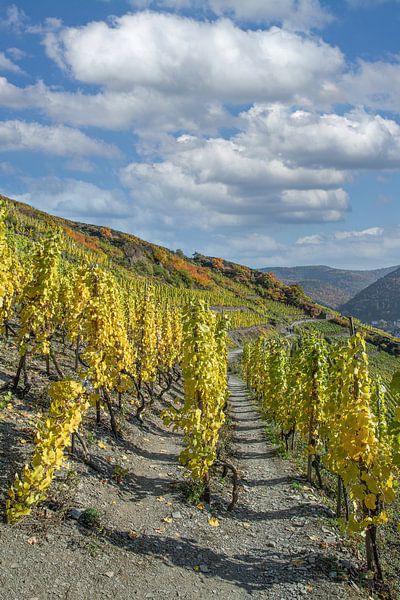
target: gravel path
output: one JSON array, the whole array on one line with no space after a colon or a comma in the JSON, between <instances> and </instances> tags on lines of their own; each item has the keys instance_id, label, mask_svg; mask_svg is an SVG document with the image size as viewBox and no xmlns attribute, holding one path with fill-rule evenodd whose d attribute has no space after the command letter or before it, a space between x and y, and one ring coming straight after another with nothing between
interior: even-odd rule
<instances>
[{"instance_id":1,"label":"gravel path","mask_svg":"<svg viewBox=\"0 0 400 600\"><path fill-rule=\"evenodd\" d=\"M180 436L165 430L159 417L151 415L146 432L130 424L123 442L112 442L106 429L94 431L103 448L96 446L94 457L101 469L101 473L93 472L77 461L72 461L70 470L77 480L73 493L73 505L78 511L92 505L100 511L102 527L99 531L89 530L70 517L60 521L52 510L40 511L16 527L0 526L0 600L7 600L128 600L132 598L187 599L201 598L295 600L299 598L352 599L365 597L342 575L351 565L336 534L323 521L328 513L310 489L298 489L298 476L289 462L278 457L272 447L266 443L262 421L248 397L242 381L231 374L229 382L231 392L230 409L235 429L236 452L232 460L240 469L243 485L238 506L231 514L225 510L230 489L217 485L212 506L201 509L183 502L179 487L183 479L183 471L176 460L181 448ZM129 471L119 485L112 478L113 469L120 464ZM212 514L219 519L219 527L210 526L208 520ZM17 435L24 435L22 426Z\"/></svg>"}]
</instances>

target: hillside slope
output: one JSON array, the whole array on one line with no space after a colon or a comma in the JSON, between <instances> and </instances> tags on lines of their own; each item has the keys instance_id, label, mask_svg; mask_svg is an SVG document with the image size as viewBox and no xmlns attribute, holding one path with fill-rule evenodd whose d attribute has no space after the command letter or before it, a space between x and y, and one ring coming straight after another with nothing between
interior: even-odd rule
<instances>
[{"instance_id":1,"label":"hillside slope","mask_svg":"<svg viewBox=\"0 0 400 600\"><path fill-rule=\"evenodd\" d=\"M324 308L308 297L298 284L289 285L280 281L274 274L254 269L216 257L209 257L196 253L192 260L179 251L175 252L143 240L131 234L113 230L106 226L98 226L76 222L57 217L6 197L0 196L7 209L7 223L17 251L18 247L23 248L23 254L29 257L29 250L35 241L59 228L63 237L67 256L72 262L83 255L88 262L103 265L123 279L128 278L143 286L150 282L163 288L167 287L175 302L182 303L194 297L202 298L219 310L228 311L232 329L245 328L267 324L272 327L290 322L299 317L323 317L327 314ZM400 355L400 340L380 330L365 328L359 322L358 329L364 332L368 341L395 355ZM331 315L331 319L345 328L349 322L336 313Z\"/></svg>"},{"instance_id":2,"label":"hillside slope","mask_svg":"<svg viewBox=\"0 0 400 600\"><path fill-rule=\"evenodd\" d=\"M378 321L382 319L388 321L394 321L400 319L400 267L397 270L388 274L357 294L352 300L341 306L342 311L353 315L366 322Z\"/></svg>"},{"instance_id":3,"label":"hillside slope","mask_svg":"<svg viewBox=\"0 0 400 600\"><path fill-rule=\"evenodd\" d=\"M175 252L163 247L145 241L133 235L98 226L80 223L53 216L22 203L0 196L8 210L8 223L18 239L24 239L26 244L39 238L56 226L60 228L68 242L85 254L89 260L102 264L108 264L113 271L128 273L144 281L148 281L182 290L195 290L213 305L244 307L254 311L261 310L265 312L265 301L281 302L282 307L293 306L292 312L304 310L309 314L321 314L321 308L308 298L300 287L287 285L279 281L275 276L216 258L208 258L198 254L191 260L179 251Z\"/></svg>"},{"instance_id":4,"label":"hillside slope","mask_svg":"<svg viewBox=\"0 0 400 600\"><path fill-rule=\"evenodd\" d=\"M271 272L275 274L277 278L288 284L300 284L306 293L314 300L329 307L336 308L352 299L356 294L376 281L381 278L399 268L395 266L380 269L370 270L356 270L338 269L323 265L315 266L286 267L266 268L261 270L265 272Z\"/></svg>"}]
</instances>

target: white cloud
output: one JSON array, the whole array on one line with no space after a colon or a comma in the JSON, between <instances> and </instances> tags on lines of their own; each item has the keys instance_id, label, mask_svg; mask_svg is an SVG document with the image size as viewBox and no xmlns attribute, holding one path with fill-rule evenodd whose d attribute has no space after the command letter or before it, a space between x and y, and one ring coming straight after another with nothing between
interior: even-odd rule
<instances>
[{"instance_id":1,"label":"white cloud","mask_svg":"<svg viewBox=\"0 0 400 600\"><path fill-rule=\"evenodd\" d=\"M84 155L100 156L114 158L119 156L119 152L116 147L93 139L78 130L63 126L47 126L34 122L29 122L14 120L0 122L0 151L27 151L42 152L60 156L71 155L86 156Z\"/></svg>"},{"instance_id":2,"label":"white cloud","mask_svg":"<svg viewBox=\"0 0 400 600\"><path fill-rule=\"evenodd\" d=\"M280 23L287 27L299 30L306 30L323 27L333 19L327 9L321 6L319 0L274 0L151 0L129 0L129 4L136 9L173 10L178 11L190 8L205 12L210 11L217 16L227 16L236 20L254 23Z\"/></svg>"},{"instance_id":3,"label":"white cloud","mask_svg":"<svg viewBox=\"0 0 400 600\"><path fill-rule=\"evenodd\" d=\"M17 61L23 59L26 55L25 51L15 47L11 47L7 49L7 54L9 54L13 59Z\"/></svg>"},{"instance_id":4,"label":"white cloud","mask_svg":"<svg viewBox=\"0 0 400 600\"><path fill-rule=\"evenodd\" d=\"M357 241L361 239L365 239L370 240L373 238L382 237L384 233L384 228L380 227L373 227L358 231L340 231L335 233L335 238L338 240L355 240Z\"/></svg>"},{"instance_id":5,"label":"white cloud","mask_svg":"<svg viewBox=\"0 0 400 600\"><path fill-rule=\"evenodd\" d=\"M1 19L0 23L1 28L3 29L15 31L16 33L20 33L24 29L28 19L24 11L14 4L13 4L6 7L5 13L5 17Z\"/></svg>"},{"instance_id":6,"label":"white cloud","mask_svg":"<svg viewBox=\"0 0 400 600\"><path fill-rule=\"evenodd\" d=\"M207 254L211 256L222 256L227 259L237 262L257 264L257 259L263 257L269 252L275 253L285 250L285 246L279 243L270 235L257 233L245 233L242 235L234 238L223 234L215 235L207 246Z\"/></svg>"},{"instance_id":7,"label":"white cloud","mask_svg":"<svg viewBox=\"0 0 400 600\"><path fill-rule=\"evenodd\" d=\"M302 36L274 27L268 30L245 31L233 25L231 21L201 22L169 14L143 12L116 18L111 23L93 22L81 28L65 28L46 37L46 46L49 56L59 64L69 69L74 78L84 83L105 86L108 90L130 92L142 87L170 95L186 94L210 101L217 99L223 102L253 102L257 99L299 101L313 90L314 97L323 92L325 81L342 69L344 60L340 51L319 40Z\"/></svg>"},{"instance_id":8,"label":"white cloud","mask_svg":"<svg viewBox=\"0 0 400 600\"><path fill-rule=\"evenodd\" d=\"M35 29L44 36L46 53L70 78L69 90L39 82L21 88L0 77L0 105L16 110L33 109L56 123L52 126L13 120L0 123L0 149L36 151L72 157L64 166L69 170L90 173L94 166L86 156L117 157L117 149L65 124L77 127L97 127L134 133L138 158L123 167L119 176L129 198L78 180L29 182L31 201L36 193L44 209L78 218L111 219L111 209L115 209L114 222L127 218L127 227L154 240L172 239L180 227L213 239L214 248L222 248L232 231L231 257L262 257L266 251L280 260L314 260L313 252L320 248L328 255L338 245L363 251L390 238L373 227L359 232L343 231L329 237L316 233L301 237L287 249L264 232L273 224L340 222L351 208L345 186L359 169L398 169L400 165L400 127L397 122L359 108L335 115L333 103L362 104L372 108L400 106L400 63L369 63L360 61L350 70L341 51L312 36L293 32L323 23L327 16L319 3L311 0L247 0L208 0L215 13L242 21L282 22L285 27L254 31L241 29L226 18L213 21L198 21L168 13L141 12L69 29L54 19ZM180 10L188 7L186 0L161 0L157 3L144 2L140 5ZM242 103L252 108L236 115Z\"/></svg>"},{"instance_id":9,"label":"white cloud","mask_svg":"<svg viewBox=\"0 0 400 600\"><path fill-rule=\"evenodd\" d=\"M209 0L210 6L217 15L225 15L232 16L236 19L244 21L261 23L280 22L286 27L301 30L307 30L311 28L319 28L323 27L332 20L331 14L324 8L323 8L318 0L281 0L277 3L276 0L248 0L244 2L243 0Z\"/></svg>"},{"instance_id":10,"label":"white cloud","mask_svg":"<svg viewBox=\"0 0 400 600\"><path fill-rule=\"evenodd\" d=\"M6 56L3 52L0 52L0 71L8 71L16 73L21 73L21 70L19 66L13 62L8 58Z\"/></svg>"},{"instance_id":11,"label":"white cloud","mask_svg":"<svg viewBox=\"0 0 400 600\"><path fill-rule=\"evenodd\" d=\"M162 147L164 161L152 163L132 163L121 170L121 180L124 186L130 190L135 202L155 222L163 223L165 227L188 226L193 223L200 228L211 230L221 227L259 228L271 222L316 222L335 221L341 219L349 208L348 196L339 186L345 179L345 175L339 171L324 169L293 168L270 155L267 145L257 156L251 155L252 149L232 139L212 138L207 140L185 135L176 140L172 139Z\"/></svg>"},{"instance_id":12,"label":"white cloud","mask_svg":"<svg viewBox=\"0 0 400 600\"><path fill-rule=\"evenodd\" d=\"M350 268L369 269L398 264L400 247L400 225L395 225L391 227L379 228L370 228L365 230L335 231L329 234L312 234L299 238L292 243L284 243L266 234L243 231L240 236L233 237L229 234L220 233L212 237L203 250L207 255L222 256L235 262L244 263L254 267L273 266L285 266L319 264L328 264L341 268Z\"/></svg>"},{"instance_id":13,"label":"white cloud","mask_svg":"<svg viewBox=\"0 0 400 600\"><path fill-rule=\"evenodd\" d=\"M74 92L61 91L50 88L41 82L22 88L11 83L4 77L0 77L0 106L6 106L15 110L34 109L56 121L78 126L90 126L114 130L123 130L130 126L134 127L136 131L150 138L154 133L158 138L164 132L170 132L178 129L198 132L215 133L220 126L229 126L235 122L219 102L201 102L201 111L198 98L190 96L166 96L161 93L141 88L132 93L106 91L91 95L80 91Z\"/></svg>"},{"instance_id":14,"label":"white cloud","mask_svg":"<svg viewBox=\"0 0 400 600\"><path fill-rule=\"evenodd\" d=\"M368 269L382 267L382 265L395 265L399 263L400 241L400 224L386 227L374 227L361 230L344 230L336 231L330 234L317 234L306 236L297 240L294 245L288 245L280 254L275 256L276 262L271 262L271 257L268 257L264 264L288 265L321 264L331 264L338 267L349 268L363 268Z\"/></svg>"},{"instance_id":15,"label":"white cloud","mask_svg":"<svg viewBox=\"0 0 400 600\"><path fill-rule=\"evenodd\" d=\"M352 8L370 8L375 6L379 6L385 4L391 3L398 4L400 0L346 0L347 4Z\"/></svg>"},{"instance_id":16,"label":"white cloud","mask_svg":"<svg viewBox=\"0 0 400 600\"><path fill-rule=\"evenodd\" d=\"M244 131L237 136L238 142L246 145L254 155L260 155L267 147L271 156L282 157L293 166L334 168L343 170L358 169L387 169L400 167L400 125L393 120L386 119L378 115L371 115L360 109L353 110L341 116L333 113L322 114L309 110L294 110L279 104L274 105L256 105L241 116L244 123Z\"/></svg>"},{"instance_id":17,"label":"white cloud","mask_svg":"<svg viewBox=\"0 0 400 600\"><path fill-rule=\"evenodd\" d=\"M295 243L295 245L301 246L314 245L318 245L322 243L323 242L323 238L321 235L317 234L312 234L314 235L305 236L298 239Z\"/></svg>"},{"instance_id":18,"label":"white cloud","mask_svg":"<svg viewBox=\"0 0 400 600\"><path fill-rule=\"evenodd\" d=\"M92 222L99 222L104 225L115 219L121 219L129 217L131 213L128 202L121 191L101 188L91 183L74 179L62 179L55 177L43 177L45 178L32 179L26 178L25 182L30 192L16 196L20 200L33 205L42 210L67 218Z\"/></svg>"},{"instance_id":19,"label":"white cloud","mask_svg":"<svg viewBox=\"0 0 400 600\"><path fill-rule=\"evenodd\" d=\"M398 56L390 61L381 61L369 62L362 60L358 60L355 68L344 74L338 82L337 88L333 94L333 100L339 102L364 105L373 109L393 111L394 112L400 112L400 57Z\"/></svg>"}]
</instances>

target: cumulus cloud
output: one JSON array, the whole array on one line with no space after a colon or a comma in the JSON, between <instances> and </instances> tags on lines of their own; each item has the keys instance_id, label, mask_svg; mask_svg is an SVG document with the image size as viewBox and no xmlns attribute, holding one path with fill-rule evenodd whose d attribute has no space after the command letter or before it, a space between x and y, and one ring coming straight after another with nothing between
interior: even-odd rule
<instances>
[{"instance_id":1,"label":"cumulus cloud","mask_svg":"<svg viewBox=\"0 0 400 600\"><path fill-rule=\"evenodd\" d=\"M361 109L355 109L343 115L332 113L320 113L309 110L293 110L286 106L276 105L256 105L241 116L244 123L244 131L237 136L238 144L244 143L255 154L259 155L267 147L271 155L282 156L293 165L322 168L351 169L387 169L400 167L400 125L393 120L370 114Z\"/></svg>"},{"instance_id":2,"label":"cumulus cloud","mask_svg":"<svg viewBox=\"0 0 400 600\"><path fill-rule=\"evenodd\" d=\"M23 150L69 156L65 168L89 174L95 166L86 157L118 157L117 149L80 131L77 127L99 127L131 134L136 153L119 173L124 192L105 190L78 180L29 180L31 202L37 197L46 210L74 218L110 220L156 241L172 243L179 227L210 240L208 252L227 256L227 239L231 240L231 259L260 260L268 250L268 264L297 258L314 261L313 251L320 250L328 256L334 247L359 249L364 255L373 244L381 246L389 235L375 226L361 232L343 231L326 237L320 232L302 236L288 248L280 245L266 232L273 224L342 222L351 206L345 187L358 170L396 169L400 167L400 125L393 119L382 117L363 108L351 108L344 114L335 113L335 102L400 111L400 63L396 61L371 63L360 61L350 68L340 50L312 35L295 32L325 23L328 16L317 0L247 0L209 0L208 8L219 18L199 21L172 12L194 6L193 0L136 1L136 8L162 8L170 12L140 12L76 27L63 27L59 20L48 20L35 31L43 35L46 53L69 76L68 90L39 81L21 88L0 76L0 105L15 110L32 110L56 123L52 125L12 120L0 123L1 150ZM255 31L236 26L230 18L239 22L284 23ZM0 55L0 68L10 66L9 55Z\"/></svg>"},{"instance_id":3,"label":"cumulus cloud","mask_svg":"<svg viewBox=\"0 0 400 600\"><path fill-rule=\"evenodd\" d=\"M269 154L267 145L256 157L252 148L238 143L234 138L227 140L220 138L205 139L184 135L176 140L172 139L162 148L164 160L152 163L134 162L121 170L121 182L130 191L135 201L156 220L163 221L166 227L180 223L183 227L193 222L198 226L208 230L218 227L260 227L272 222L320 222L341 220L349 207L347 193L338 186L345 181L346 175L339 171L324 169L293 168Z\"/></svg>"},{"instance_id":4,"label":"cumulus cloud","mask_svg":"<svg viewBox=\"0 0 400 600\"><path fill-rule=\"evenodd\" d=\"M119 156L119 152L116 147L93 139L78 130L63 126L48 126L33 122L28 122L16 120L0 122L0 151L37 151L60 156L71 155L88 155L115 158Z\"/></svg>"},{"instance_id":5,"label":"cumulus cloud","mask_svg":"<svg viewBox=\"0 0 400 600\"><path fill-rule=\"evenodd\" d=\"M41 83L21 88L2 82L0 86L0 101L7 105L15 99L15 107L34 107L56 120L80 126L97 126L112 129L120 129L130 126L147 131L211 131L223 125L230 127L232 119L226 107L232 105L276 102L310 108L328 110L336 103L365 106L374 109L400 111L400 64L394 57L389 61L368 62L360 60L353 66L348 64L340 50L315 37L302 35L277 27L255 31L242 29L226 18L214 22L199 21L174 14L150 12L138 12L106 21L91 22L84 26L66 28L57 22L43 35L47 55L79 83L98 86L97 92L67 91L50 88ZM262 2L265 10L277 10L278 3ZM237 2L238 7L257 6L250 3ZM295 0L279 3L282 10Z\"/></svg>"},{"instance_id":6,"label":"cumulus cloud","mask_svg":"<svg viewBox=\"0 0 400 600\"><path fill-rule=\"evenodd\" d=\"M33 108L57 122L67 123L76 126L90 126L114 130L122 130L132 126L138 132L150 137L154 132L158 136L164 132L170 132L179 129L190 131L216 132L219 126L228 126L235 121L218 102L203 102L200 111L198 99L191 96L165 96L161 93L142 88L132 93L106 91L95 94L88 94L80 91L74 92L61 91L50 88L41 82L22 88L11 83L4 77L0 77L0 105L19 110Z\"/></svg>"},{"instance_id":7,"label":"cumulus cloud","mask_svg":"<svg viewBox=\"0 0 400 600\"><path fill-rule=\"evenodd\" d=\"M398 169L400 165L400 127L396 122L358 110L343 115L325 114L302 110L291 110L283 105L257 105L240 115L241 131L227 139L220 137L207 138L185 134L177 138L167 137L159 148L159 159L155 162L133 162L121 171L121 181L143 208L154 211L157 219L165 219L165 225L178 219L183 225L195 220L199 227L210 228L210 222L215 227L258 227L271 222L323 223L343 220L350 207L348 195L343 187L353 175L355 169Z\"/></svg>"},{"instance_id":8,"label":"cumulus cloud","mask_svg":"<svg viewBox=\"0 0 400 600\"><path fill-rule=\"evenodd\" d=\"M339 102L364 105L373 109L400 112L400 57L395 57L390 61L381 61L369 62L362 60L358 60L356 66L341 77L337 87L333 94L333 99Z\"/></svg>"},{"instance_id":9,"label":"cumulus cloud","mask_svg":"<svg viewBox=\"0 0 400 600\"><path fill-rule=\"evenodd\" d=\"M94 22L80 28L65 28L56 34L47 35L46 46L49 56L70 71L74 78L81 82L103 86L110 90L128 92L144 87L167 94L187 94L208 100L217 99L224 102L253 102L258 99L298 101L313 88L316 94L323 90L324 82L343 67L344 59L340 51L317 39L312 39L275 27L268 30L242 30L230 21L202 22L169 14L143 12L116 18L110 23Z\"/></svg>"}]
</instances>

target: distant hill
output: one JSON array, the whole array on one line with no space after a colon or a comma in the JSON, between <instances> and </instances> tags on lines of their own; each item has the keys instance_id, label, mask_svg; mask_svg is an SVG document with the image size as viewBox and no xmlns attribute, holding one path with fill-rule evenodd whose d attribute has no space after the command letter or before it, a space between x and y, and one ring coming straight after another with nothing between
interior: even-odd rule
<instances>
[{"instance_id":1,"label":"distant hill","mask_svg":"<svg viewBox=\"0 0 400 600\"><path fill-rule=\"evenodd\" d=\"M398 269L381 278L360 292L352 299L340 307L341 312L351 314L365 322L379 321L381 319L389 321L400 320L400 267Z\"/></svg>"},{"instance_id":2,"label":"distant hill","mask_svg":"<svg viewBox=\"0 0 400 600\"><path fill-rule=\"evenodd\" d=\"M317 266L282 267L264 268L261 271L274 273L278 279L288 284L292 284L297 283L301 285L306 293L314 300L329 307L336 308L347 303L358 293L372 284L376 281L399 268L398 266L394 266L380 269L370 270L352 270L338 269L323 265Z\"/></svg>"}]
</instances>

